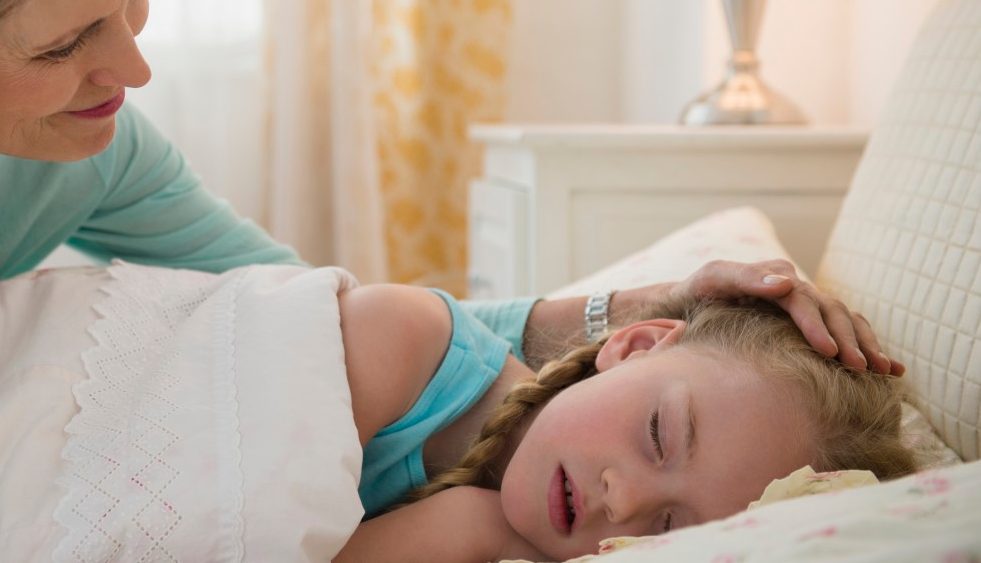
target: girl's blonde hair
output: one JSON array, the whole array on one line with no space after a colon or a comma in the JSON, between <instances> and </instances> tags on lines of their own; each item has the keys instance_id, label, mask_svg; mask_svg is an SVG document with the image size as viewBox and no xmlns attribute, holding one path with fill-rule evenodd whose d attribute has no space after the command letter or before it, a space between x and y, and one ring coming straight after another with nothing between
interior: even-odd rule
<instances>
[{"instance_id":1,"label":"girl's blonde hair","mask_svg":"<svg viewBox=\"0 0 981 563\"><path fill-rule=\"evenodd\" d=\"M790 317L782 310L768 302L752 301L736 304L685 299L657 305L631 321L658 318L682 319L688 324L677 345L692 347L729 361L742 362L764 377L772 377L790 385L795 398L802 401L816 453L812 464L817 471L852 469L870 470L884 481L916 471L912 453L900 442L901 388L894 378L854 370L821 355L808 344ZM438 475L427 485L410 494L410 501L419 500L451 487L465 485L495 488L502 477L493 473L494 462L505 451L509 438L527 417L563 389L596 374L595 360L606 339L600 342L576 348L560 359L546 364L536 378L515 385L502 403L494 410L471 447L456 466Z\"/></svg>"}]
</instances>

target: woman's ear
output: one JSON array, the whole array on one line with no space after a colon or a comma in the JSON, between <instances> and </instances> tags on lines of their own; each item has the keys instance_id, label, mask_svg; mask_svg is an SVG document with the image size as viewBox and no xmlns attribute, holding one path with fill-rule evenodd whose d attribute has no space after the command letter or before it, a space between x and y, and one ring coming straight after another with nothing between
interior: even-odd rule
<instances>
[{"instance_id":1,"label":"woman's ear","mask_svg":"<svg viewBox=\"0 0 981 563\"><path fill-rule=\"evenodd\" d=\"M674 319L654 319L646 321L638 322L618 330L611 335L601 349L596 360L597 370L601 372L605 371L636 355L672 346L677 343L684 331L686 325L685 321Z\"/></svg>"}]
</instances>

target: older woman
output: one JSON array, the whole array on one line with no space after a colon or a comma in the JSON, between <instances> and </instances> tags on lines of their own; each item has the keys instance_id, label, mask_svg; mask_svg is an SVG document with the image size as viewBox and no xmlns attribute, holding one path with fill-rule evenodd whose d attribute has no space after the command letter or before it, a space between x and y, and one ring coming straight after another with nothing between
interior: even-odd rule
<instances>
[{"instance_id":1,"label":"older woman","mask_svg":"<svg viewBox=\"0 0 981 563\"><path fill-rule=\"evenodd\" d=\"M180 153L138 111L124 103L126 89L144 86L152 74L135 41L149 15L149 0L0 0L0 280L31 270L63 242L99 259L123 258L135 262L218 272L252 263L303 263L290 248L276 243L257 226L236 216L226 204L209 196ZM747 295L773 299L790 312L816 349L858 368L870 367L878 372L900 374L904 367L883 355L867 324L836 301L798 279L791 265L780 261L752 265L711 263L684 282L622 291L611 304L607 295L588 302L600 323L612 307L659 299L666 292L724 297ZM547 325L551 334L571 343L582 339L585 297L553 301L523 300L489 304L469 304L470 310L513 345L516 353L540 357L545 344L532 337Z\"/></svg>"}]
</instances>

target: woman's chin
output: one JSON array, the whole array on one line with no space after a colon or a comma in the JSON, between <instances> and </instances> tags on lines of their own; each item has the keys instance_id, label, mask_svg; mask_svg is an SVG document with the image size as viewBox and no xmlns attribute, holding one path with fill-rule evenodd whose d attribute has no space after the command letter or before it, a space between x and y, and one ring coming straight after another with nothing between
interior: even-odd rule
<instances>
[{"instance_id":1,"label":"woman's chin","mask_svg":"<svg viewBox=\"0 0 981 563\"><path fill-rule=\"evenodd\" d=\"M83 160L94 156L104 151L111 143L114 137L116 124L114 117L97 122L67 123L52 124L44 128L40 135L32 136L30 140L18 143L11 147L0 145L0 154L33 160L56 162L71 162Z\"/></svg>"}]
</instances>

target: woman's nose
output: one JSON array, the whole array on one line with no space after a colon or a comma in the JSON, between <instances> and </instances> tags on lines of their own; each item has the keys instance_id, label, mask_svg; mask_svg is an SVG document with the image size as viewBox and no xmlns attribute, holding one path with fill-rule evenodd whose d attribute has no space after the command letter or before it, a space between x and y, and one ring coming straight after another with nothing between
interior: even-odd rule
<instances>
[{"instance_id":1,"label":"woman's nose","mask_svg":"<svg viewBox=\"0 0 981 563\"><path fill-rule=\"evenodd\" d=\"M602 481L604 488L604 506L608 522L619 525L631 523L640 520L648 523L654 519L664 503L664 496L652 481L649 474L645 478L616 468L609 468L602 473Z\"/></svg>"},{"instance_id":2,"label":"woman's nose","mask_svg":"<svg viewBox=\"0 0 981 563\"><path fill-rule=\"evenodd\" d=\"M138 88L145 85L151 79L151 71L136 43L135 38L127 28L115 31L114 39L104 52L102 65L91 73L90 78L91 82L97 86Z\"/></svg>"}]
</instances>

